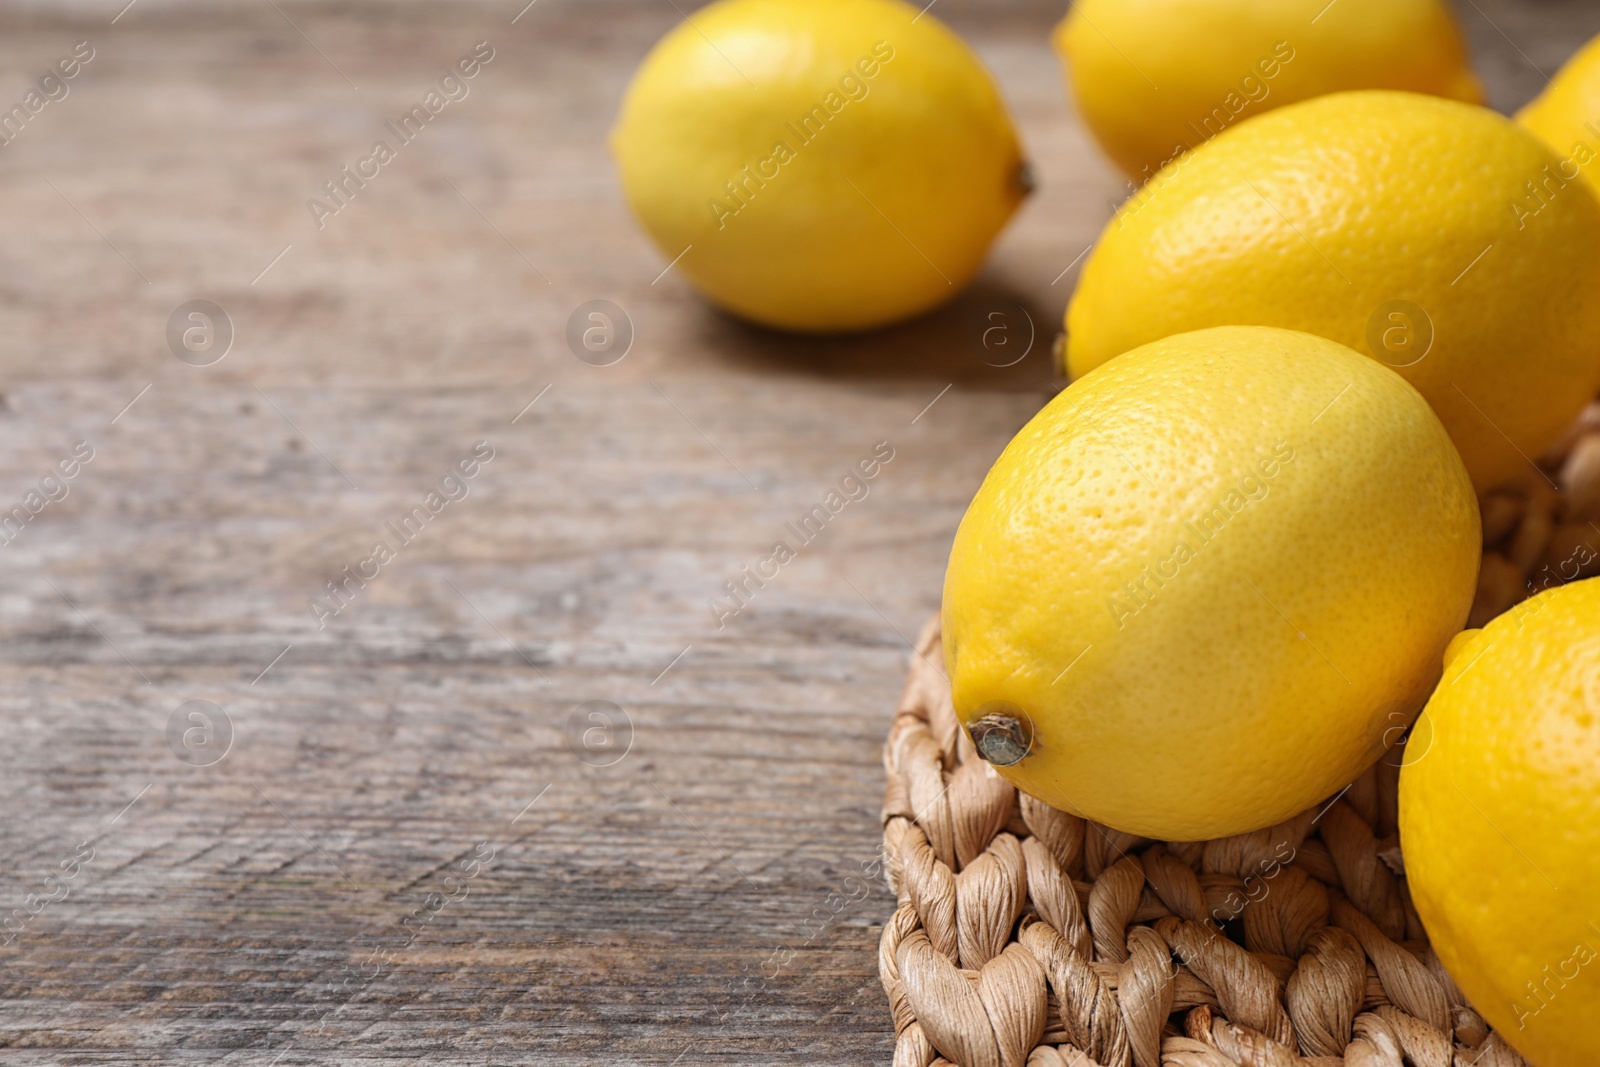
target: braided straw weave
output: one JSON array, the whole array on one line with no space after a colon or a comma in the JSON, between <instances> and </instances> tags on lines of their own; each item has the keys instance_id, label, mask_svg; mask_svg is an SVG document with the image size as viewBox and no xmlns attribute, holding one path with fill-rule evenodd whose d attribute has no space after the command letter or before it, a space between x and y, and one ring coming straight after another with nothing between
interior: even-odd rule
<instances>
[{"instance_id":1,"label":"braided straw weave","mask_svg":"<svg viewBox=\"0 0 1600 1067\"><path fill-rule=\"evenodd\" d=\"M923 629L885 750L884 846L887 876L899 904L880 941L879 968L897 1032L894 1067L1277 1067L1348 1064L1371 1067L1527 1067L1470 1007L1429 948L1405 886L1395 828L1399 758L1393 752L1330 804L1265 831L1201 843L1154 842L1067 815L1018 792L978 757L951 704L936 618Z\"/></svg>"},{"instance_id":2,"label":"braided straw weave","mask_svg":"<svg viewBox=\"0 0 1600 1067\"><path fill-rule=\"evenodd\" d=\"M897 1031L894 1067L1278 1067L1346 1064L1357 1067L1527 1067L1469 1006L1429 946L1408 894L1395 826L1399 755L1392 751L1332 802L1268 830L1204 843L1155 842L1070 816L1019 793L980 759L952 707L936 618L923 628L884 752L888 781L883 810L885 871L899 904L880 941L879 970ZM1478 626L1543 588L1600 573L1600 408L1589 407L1564 439L1516 482L1482 499L1485 555L1469 626Z\"/></svg>"}]
</instances>

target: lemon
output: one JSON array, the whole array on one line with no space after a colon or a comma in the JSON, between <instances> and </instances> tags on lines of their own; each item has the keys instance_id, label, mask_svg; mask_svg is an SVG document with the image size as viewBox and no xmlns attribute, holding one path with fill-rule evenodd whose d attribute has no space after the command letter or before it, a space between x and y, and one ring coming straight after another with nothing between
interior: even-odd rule
<instances>
[{"instance_id":1,"label":"lemon","mask_svg":"<svg viewBox=\"0 0 1600 1067\"><path fill-rule=\"evenodd\" d=\"M1600 169L1594 165L1600 157L1600 36L1580 50L1558 73L1541 95L1518 113L1517 120L1547 144L1561 158L1554 170L1559 181L1551 183L1548 193L1558 190L1562 181L1571 180L1581 175L1592 183L1600 183Z\"/></svg>"},{"instance_id":2,"label":"lemon","mask_svg":"<svg viewBox=\"0 0 1600 1067\"><path fill-rule=\"evenodd\" d=\"M1400 779L1400 834L1411 896L1441 961L1477 1010L1535 1067L1592 1067L1600 1058L1600 905L1593 888L1600 880L1600 578L1546 591L1451 644L1444 677L1408 744Z\"/></svg>"},{"instance_id":3,"label":"lemon","mask_svg":"<svg viewBox=\"0 0 1600 1067\"><path fill-rule=\"evenodd\" d=\"M1050 804L1131 833L1162 839L1200 841L1282 822L1345 785L1373 760L1422 705L1473 599L1480 549L1477 503L1459 457L1429 405L1399 375L1340 345L1304 332L1230 326L1175 336L1128 353L1067 388L1024 427L991 469L958 529L945 581L942 632L955 709L985 756L1018 788Z\"/></svg>"},{"instance_id":4,"label":"lemon","mask_svg":"<svg viewBox=\"0 0 1600 1067\"><path fill-rule=\"evenodd\" d=\"M1019 141L995 83L971 51L936 18L895 0L720 0L699 10L665 37L647 57L628 89L611 142L629 204L657 247L710 299L746 319L789 330L823 332L867 329L916 315L948 299L979 270L989 246L1030 187Z\"/></svg>"},{"instance_id":5,"label":"lemon","mask_svg":"<svg viewBox=\"0 0 1600 1067\"><path fill-rule=\"evenodd\" d=\"M1332 95L1289 106L1233 128L1164 171L1121 208L1087 261L1067 315L1069 372L1080 375L1129 349L1173 333L1226 324L1276 325L1319 334L1376 357L1398 370L1431 401L1481 490L1502 483L1559 438L1600 386L1600 202L1582 183L1573 182L1541 201L1528 192L1556 159L1534 136L1489 110L1413 93L1364 92Z\"/></svg>"},{"instance_id":6,"label":"lemon","mask_svg":"<svg viewBox=\"0 0 1600 1067\"><path fill-rule=\"evenodd\" d=\"M1400 89L1481 103L1485 94L1471 70L1460 30L1443 0L1158 0L1078 0L1056 30L1053 42L1067 63L1072 91L1082 116L1107 153L1132 178L1144 182L1165 163L1240 122L1277 107L1329 93L1358 89Z\"/></svg>"}]
</instances>

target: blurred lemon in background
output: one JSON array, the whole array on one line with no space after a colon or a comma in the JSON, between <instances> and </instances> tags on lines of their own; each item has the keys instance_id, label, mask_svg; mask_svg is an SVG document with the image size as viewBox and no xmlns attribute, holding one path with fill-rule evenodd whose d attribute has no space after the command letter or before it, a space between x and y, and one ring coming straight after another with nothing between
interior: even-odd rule
<instances>
[{"instance_id":1,"label":"blurred lemon in background","mask_svg":"<svg viewBox=\"0 0 1600 1067\"><path fill-rule=\"evenodd\" d=\"M1417 94L1365 91L1320 97L1243 123L1184 157L1124 204L1087 261L1067 313L1069 373L1080 376L1123 352L1167 335L1218 325L1251 324L1299 329L1336 340L1392 366L1425 395L1449 430L1479 490L1500 484L1558 439L1600 387L1600 203L1582 182L1544 185L1557 160L1533 135L1487 109Z\"/></svg>"},{"instance_id":2,"label":"blurred lemon in background","mask_svg":"<svg viewBox=\"0 0 1600 1067\"><path fill-rule=\"evenodd\" d=\"M1054 43L1066 62L1072 92L1082 116L1108 155L1135 181L1144 182L1164 164L1237 123L1277 107L1329 93L1358 89L1399 89L1482 103L1484 90L1470 68L1462 33L1443 0L1161 0L1077 0L1054 34Z\"/></svg>"},{"instance_id":3,"label":"blurred lemon in background","mask_svg":"<svg viewBox=\"0 0 1600 1067\"><path fill-rule=\"evenodd\" d=\"M1600 169L1595 165L1600 158L1600 37L1596 37L1571 58L1541 94L1517 114L1517 120L1547 144L1561 159L1557 173L1567 180L1582 176L1592 183L1600 183Z\"/></svg>"},{"instance_id":4,"label":"blurred lemon in background","mask_svg":"<svg viewBox=\"0 0 1600 1067\"><path fill-rule=\"evenodd\" d=\"M698 11L654 47L628 89L611 141L629 204L661 252L709 298L735 314L773 327L818 332L861 330L917 315L950 298L978 271L991 242L1029 190L1019 139L993 80L971 51L937 19L897 0L721 0Z\"/></svg>"},{"instance_id":5,"label":"blurred lemon in background","mask_svg":"<svg viewBox=\"0 0 1600 1067\"><path fill-rule=\"evenodd\" d=\"M1593 889L1600 880L1600 578L1543 592L1451 645L1445 674L1410 742L1400 777L1400 832L1410 893L1436 952L1475 1009L1537 1067L1592 1067L1600 1058L1600 906Z\"/></svg>"},{"instance_id":6,"label":"blurred lemon in background","mask_svg":"<svg viewBox=\"0 0 1600 1067\"><path fill-rule=\"evenodd\" d=\"M1382 753L1385 732L1409 723L1442 670L1442 653L1468 616L1479 561L1480 528L1473 490L1454 447L1426 401L1396 373L1339 344L1303 332L1230 326L1171 337L1115 359L1058 395L1013 440L989 473L959 527L947 569L943 611L944 648L956 712L999 772L1027 794L1130 833L1195 842L1278 824L1339 790Z\"/></svg>"}]
</instances>

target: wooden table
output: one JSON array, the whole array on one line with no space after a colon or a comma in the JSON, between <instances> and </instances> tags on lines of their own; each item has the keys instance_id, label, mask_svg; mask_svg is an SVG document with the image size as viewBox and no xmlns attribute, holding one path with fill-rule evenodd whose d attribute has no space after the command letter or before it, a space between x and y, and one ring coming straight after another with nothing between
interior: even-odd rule
<instances>
[{"instance_id":1,"label":"wooden table","mask_svg":"<svg viewBox=\"0 0 1600 1067\"><path fill-rule=\"evenodd\" d=\"M1104 224L1121 185L1072 117L1046 36L1060 3L948 0L936 10L971 40L1002 81L1042 180L976 287L927 320L869 337L824 342L771 335L711 313L638 233L622 206L603 140L631 68L680 15L662 0L328 4L80 0L9 5L0 17L0 101L10 102L83 39L95 57L0 153L1 506L16 507L81 441L94 453L0 552L0 764L4 771L0 1044L4 1063L886 1064L893 1036L875 974L877 931L893 902L869 870L878 847L879 752L914 631L937 604L945 552L966 501L997 452L1054 387L1047 354L1082 252ZM1600 21L1592 4L1469 0L1462 8L1498 105L1518 105ZM480 40L495 56L456 102L319 229L305 203ZM880 441L895 454L871 487L721 628L706 604ZM600 297L625 307L637 336L625 360L603 368L575 360L564 337L574 307ZM199 367L175 358L165 336L174 309L196 299L221 306L235 333L225 358ZM1031 317L1038 337L1026 360L1001 370L975 326L992 309ZM390 531L480 442L494 453L453 495L405 545ZM400 547L336 612L310 603L382 540ZM615 728L581 717L607 701Z\"/></svg>"}]
</instances>

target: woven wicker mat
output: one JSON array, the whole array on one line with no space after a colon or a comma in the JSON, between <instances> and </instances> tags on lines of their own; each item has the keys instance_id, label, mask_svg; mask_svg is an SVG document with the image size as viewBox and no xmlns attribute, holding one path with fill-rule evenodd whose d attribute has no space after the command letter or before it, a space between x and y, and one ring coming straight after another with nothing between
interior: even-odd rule
<instances>
[{"instance_id":1,"label":"woven wicker mat","mask_svg":"<svg viewBox=\"0 0 1600 1067\"><path fill-rule=\"evenodd\" d=\"M955 1064L965 1067L1278 1067L1292 1064L1435 1067L1525 1067L1524 1061L1472 1011L1429 947L1404 885L1395 827L1399 757L1393 752L1335 800L1270 830L1202 843L1152 842L1062 813L1019 793L978 757L952 708L935 619L923 629L885 750L888 785L884 805L885 868L899 902L880 943L879 968L896 1027L895 1067Z\"/></svg>"},{"instance_id":2,"label":"woven wicker mat","mask_svg":"<svg viewBox=\"0 0 1600 1067\"><path fill-rule=\"evenodd\" d=\"M899 903L880 940L879 968L897 1032L894 1067L1283 1067L1296 1064L1378 1067L1527 1067L1524 1061L1471 1008L1432 952L1407 892L1396 831L1397 749L1335 799L1269 830L1203 843L1154 842L1069 816L1019 793L980 759L953 712L936 617L923 629L884 752L888 780L883 813L885 871ZM1565 438L1514 484L1482 499L1485 555L1469 626L1479 626L1539 589L1600 572L1600 408L1592 403Z\"/></svg>"},{"instance_id":3,"label":"woven wicker mat","mask_svg":"<svg viewBox=\"0 0 1600 1067\"><path fill-rule=\"evenodd\" d=\"M923 627L883 755L889 782L883 800L883 864L898 904L878 946L878 969L894 1018L894 1067L1280 1067L1297 1064L1391 1067L1526 1067L1526 1062L1475 1013L1433 953L1408 893L1394 817L1401 749L1394 749L1337 797L1269 830L1199 843L1151 841L1064 814L1018 792L983 762L954 714L936 617ZM1516 483L1483 498L1483 565L1469 625L1481 625L1540 589L1600 572L1600 408L1599 401Z\"/></svg>"}]
</instances>

